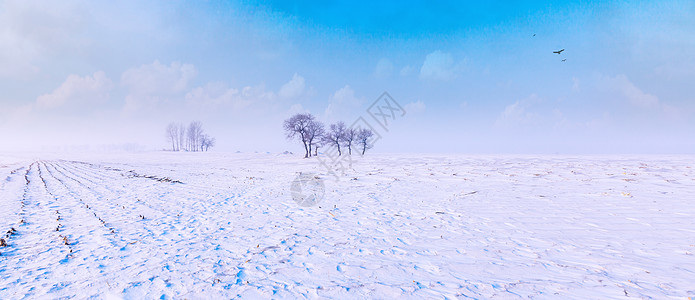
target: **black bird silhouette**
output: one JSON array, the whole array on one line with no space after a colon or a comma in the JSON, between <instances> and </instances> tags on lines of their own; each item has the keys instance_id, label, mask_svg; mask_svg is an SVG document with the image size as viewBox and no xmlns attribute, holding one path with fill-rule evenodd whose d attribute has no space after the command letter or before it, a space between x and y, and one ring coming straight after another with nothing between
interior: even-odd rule
<instances>
[{"instance_id":1,"label":"black bird silhouette","mask_svg":"<svg viewBox=\"0 0 695 300\"><path fill-rule=\"evenodd\" d=\"M533 36L534 37L537 35L534 33Z\"/></svg>"},{"instance_id":2,"label":"black bird silhouette","mask_svg":"<svg viewBox=\"0 0 695 300\"><path fill-rule=\"evenodd\" d=\"M562 62L564 62L568 59L562 59Z\"/></svg>"},{"instance_id":3,"label":"black bird silhouette","mask_svg":"<svg viewBox=\"0 0 695 300\"><path fill-rule=\"evenodd\" d=\"M566 49L562 49L558 51L553 51L553 53L560 54Z\"/></svg>"}]
</instances>

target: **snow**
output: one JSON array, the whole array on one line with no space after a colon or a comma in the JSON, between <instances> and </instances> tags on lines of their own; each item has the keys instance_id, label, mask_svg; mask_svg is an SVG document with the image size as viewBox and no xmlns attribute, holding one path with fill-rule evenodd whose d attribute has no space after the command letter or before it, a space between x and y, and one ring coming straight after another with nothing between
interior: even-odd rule
<instances>
[{"instance_id":1,"label":"snow","mask_svg":"<svg viewBox=\"0 0 695 300\"><path fill-rule=\"evenodd\" d=\"M130 154L0 154L0 232L9 246L0 248L0 299L80 297L115 298L403 298L610 298L641 297L685 299L695 296L695 159L691 156L505 156L370 154L355 157L353 167L337 181L314 159L285 154L147 152ZM317 206L299 206L291 197L291 185L300 172L318 173L325 186L325 197ZM17 232L4 234L13 227Z\"/></svg>"}]
</instances>

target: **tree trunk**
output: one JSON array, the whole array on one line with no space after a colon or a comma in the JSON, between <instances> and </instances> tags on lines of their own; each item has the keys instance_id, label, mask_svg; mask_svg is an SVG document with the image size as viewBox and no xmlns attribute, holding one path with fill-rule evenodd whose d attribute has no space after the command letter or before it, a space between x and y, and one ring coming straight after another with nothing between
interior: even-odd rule
<instances>
[{"instance_id":1,"label":"tree trunk","mask_svg":"<svg viewBox=\"0 0 695 300\"><path fill-rule=\"evenodd\" d=\"M306 141L303 140L303 142L305 150L305 158L308 158L309 154L309 151L307 146Z\"/></svg>"}]
</instances>

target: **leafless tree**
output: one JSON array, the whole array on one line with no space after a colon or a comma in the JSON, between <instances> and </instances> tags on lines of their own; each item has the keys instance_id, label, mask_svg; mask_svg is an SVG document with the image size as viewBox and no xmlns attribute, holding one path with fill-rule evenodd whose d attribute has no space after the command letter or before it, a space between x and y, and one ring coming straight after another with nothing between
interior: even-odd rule
<instances>
[{"instance_id":1,"label":"leafless tree","mask_svg":"<svg viewBox=\"0 0 695 300\"><path fill-rule=\"evenodd\" d=\"M358 146L359 144L362 148L362 155L364 155L367 149L371 149L372 147L371 143L370 145L369 143L369 139L373 136L373 132L369 129L362 129L357 132L357 138Z\"/></svg>"},{"instance_id":2,"label":"leafless tree","mask_svg":"<svg viewBox=\"0 0 695 300\"><path fill-rule=\"evenodd\" d=\"M201 122L195 121L186 126L181 123L170 123L166 128L166 133L167 141L171 143L172 147L172 151L191 151L195 152L200 151L207 151L215 145L215 139L204 133Z\"/></svg>"},{"instance_id":3,"label":"leafless tree","mask_svg":"<svg viewBox=\"0 0 695 300\"><path fill-rule=\"evenodd\" d=\"M341 121L335 124L330 124L329 129L322 137L323 142L327 145L336 146L339 156L342 155L340 146L344 139L344 136L346 132L346 128L344 122Z\"/></svg>"},{"instance_id":4,"label":"leafless tree","mask_svg":"<svg viewBox=\"0 0 695 300\"><path fill-rule=\"evenodd\" d=\"M317 147L321 144L321 138L324 134L324 126L321 122L316 120L312 120L307 126L306 135L306 140L309 146L309 155L311 155L312 144ZM314 155L317 156L317 151Z\"/></svg>"},{"instance_id":5,"label":"leafless tree","mask_svg":"<svg viewBox=\"0 0 695 300\"><path fill-rule=\"evenodd\" d=\"M203 133L201 140L201 150L206 151L210 150L209 149L209 148L214 147L216 141L215 138L208 136L210 135L204 134Z\"/></svg>"},{"instance_id":6,"label":"leafless tree","mask_svg":"<svg viewBox=\"0 0 695 300\"><path fill-rule=\"evenodd\" d=\"M167 139L171 144L171 151L177 151L178 131L178 125L172 122L166 127L166 135Z\"/></svg>"},{"instance_id":7,"label":"leafless tree","mask_svg":"<svg viewBox=\"0 0 695 300\"><path fill-rule=\"evenodd\" d=\"M187 150L186 145L185 147L186 137L186 127L183 123L179 123L178 126L178 136L177 147L177 151L186 150Z\"/></svg>"},{"instance_id":8,"label":"leafless tree","mask_svg":"<svg viewBox=\"0 0 695 300\"><path fill-rule=\"evenodd\" d=\"M202 124L198 121L194 121L189 124L187 132L188 146L189 144L189 151L195 152L200 150L201 140L203 133Z\"/></svg>"},{"instance_id":9,"label":"leafless tree","mask_svg":"<svg viewBox=\"0 0 695 300\"><path fill-rule=\"evenodd\" d=\"M305 158L308 158L310 154L310 149L309 147L310 143L307 138L308 136L307 132L310 125L315 122L314 116L308 113L300 113L295 115L284 121L283 127L284 127L286 134L287 139L299 138L302 142L305 149Z\"/></svg>"},{"instance_id":10,"label":"leafless tree","mask_svg":"<svg viewBox=\"0 0 695 300\"><path fill-rule=\"evenodd\" d=\"M349 152L349 155L351 155L352 145L353 147L353 142L357 139L357 135L358 131L357 129L351 127L351 128L346 128L342 137L342 141L347 148Z\"/></svg>"}]
</instances>

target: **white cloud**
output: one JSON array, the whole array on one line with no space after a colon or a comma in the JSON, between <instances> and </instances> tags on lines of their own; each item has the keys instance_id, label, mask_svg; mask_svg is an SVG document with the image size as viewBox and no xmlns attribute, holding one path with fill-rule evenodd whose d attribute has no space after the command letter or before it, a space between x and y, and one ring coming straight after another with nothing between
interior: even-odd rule
<instances>
[{"instance_id":1,"label":"white cloud","mask_svg":"<svg viewBox=\"0 0 695 300\"><path fill-rule=\"evenodd\" d=\"M636 86L624 75L619 75L614 78L610 79L615 88L632 104L639 107L646 108L656 108L660 106L660 102L658 98L654 95L644 92Z\"/></svg>"},{"instance_id":2,"label":"white cloud","mask_svg":"<svg viewBox=\"0 0 695 300\"><path fill-rule=\"evenodd\" d=\"M273 91L267 91L264 85L259 85L257 86L248 86L243 88L240 93L238 101L247 105L254 103L265 104L271 103L273 101L278 97Z\"/></svg>"},{"instance_id":3,"label":"white cloud","mask_svg":"<svg viewBox=\"0 0 695 300\"><path fill-rule=\"evenodd\" d=\"M405 110L407 114L414 114L419 113L425 111L426 107L426 105L421 100L417 100L419 101L412 102L405 105L404 110Z\"/></svg>"},{"instance_id":4,"label":"white cloud","mask_svg":"<svg viewBox=\"0 0 695 300\"><path fill-rule=\"evenodd\" d=\"M354 90L348 85L338 90L332 95L330 97L329 104L324 113L326 118L331 121L334 121L348 117L355 117L355 113L363 104L364 100L355 96Z\"/></svg>"},{"instance_id":5,"label":"white cloud","mask_svg":"<svg viewBox=\"0 0 695 300\"><path fill-rule=\"evenodd\" d=\"M308 111L299 103L294 103L289 109L287 114L289 115L293 115L299 113L304 113Z\"/></svg>"},{"instance_id":6,"label":"white cloud","mask_svg":"<svg viewBox=\"0 0 695 300\"><path fill-rule=\"evenodd\" d=\"M130 90L131 94L144 95L169 95L183 92L192 80L197 74L196 68L191 64L182 64L179 62L173 62L168 66L162 64L156 60L152 64L148 64L135 68L131 68L123 73L121 79L121 84L128 87Z\"/></svg>"},{"instance_id":7,"label":"white cloud","mask_svg":"<svg viewBox=\"0 0 695 300\"><path fill-rule=\"evenodd\" d=\"M231 108L234 112L255 104L268 104L277 99L277 95L271 91L267 91L263 85L253 86L247 86L240 89L230 88L221 83L210 83L202 87L197 87L193 89L185 95L186 102L194 107L204 107L216 109L225 108Z\"/></svg>"},{"instance_id":8,"label":"white cloud","mask_svg":"<svg viewBox=\"0 0 695 300\"><path fill-rule=\"evenodd\" d=\"M456 73L459 67L455 62L453 57L450 53L446 53L438 50L427 55L423 64L420 70L420 79L445 80L443 81L450 80L456 77Z\"/></svg>"},{"instance_id":9,"label":"white cloud","mask_svg":"<svg viewBox=\"0 0 695 300\"><path fill-rule=\"evenodd\" d=\"M202 87L197 87L188 92L185 97L188 103L195 105L208 106L213 106L224 105L232 102L239 94L239 90L231 88L227 88L223 83L209 83Z\"/></svg>"},{"instance_id":10,"label":"white cloud","mask_svg":"<svg viewBox=\"0 0 695 300\"><path fill-rule=\"evenodd\" d=\"M526 98L515 102L505 107L504 111L499 116L495 124L496 126L505 127L513 127L515 126L529 124L535 121L539 118L538 114L529 110L532 104L540 101L540 99L535 93Z\"/></svg>"},{"instance_id":11,"label":"white cloud","mask_svg":"<svg viewBox=\"0 0 695 300\"><path fill-rule=\"evenodd\" d=\"M501 119L506 120L520 120L527 119L530 115L526 111L525 107L520 101L516 101L516 102L510 105L506 106L500 117Z\"/></svg>"},{"instance_id":12,"label":"white cloud","mask_svg":"<svg viewBox=\"0 0 695 300\"><path fill-rule=\"evenodd\" d=\"M385 58L381 58L378 62L374 71L374 76L377 78L386 78L391 76L393 72L394 67L391 61Z\"/></svg>"},{"instance_id":13,"label":"white cloud","mask_svg":"<svg viewBox=\"0 0 695 300\"><path fill-rule=\"evenodd\" d=\"M88 14L84 12L84 5L77 5L74 1L48 2L22 1L1 1L0 6L0 66L0 77L27 78L38 73L40 69L37 65L37 61L46 56L60 56L58 53L78 48L87 44L87 39L81 37L84 27L84 19Z\"/></svg>"},{"instance_id":14,"label":"white cloud","mask_svg":"<svg viewBox=\"0 0 695 300\"><path fill-rule=\"evenodd\" d=\"M103 71L99 71L90 76L81 77L77 75L71 75L56 89L53 92L39 96L36 101L37 107L42 108L53 108L68 104L79 104L99 102L105 102L109 97L109 93L113 86L112 81L107 77Z\"/></svg>"},{"instance_id":15,"label":"white cloud","mask_svg":"<svg viewBox=\"0 0 695 300\"><path fill-rule=\"evenodd\" d=\"M400 70L400 75L403 76L407 76L413 73L414 69L412 66L408 65L404 67Z\"/></svg>"},{"instance_id":16,"label":"white cloud","mask_svg":"<svg viewBox=\"0 0 695 300\"><path fill-rule=\"evenodd\" d=\"M309 94L313 91L305 89L305 81L302 76L295 74L292 79L281 87L277 93L268 89L263 85L249 86L238 88L229 87L225 84L221 82L214 82L201 86L193 88L185 94L184 98L189 109L217 110L222 110L239 111L243 109L253 107L257 109L275 109L279 106L285 106L290 103L283 103L277 100L292 99Z\"/></svg>"},{"instance_id":17,"label":"white cloud","mask_svg":"<svg viewBox=\"0 0 695 300\"><path fill-rule=\"evenodd\" d=\"M304 91L305 87L305 79L301 76L295 73L290 81L284 84L280 89L278 93L279 96L284 99L290 99L295 98L301 96Z\"/></svg>"},{"instance_id":18,"label":"white cloud","mask_svg":"<svg viewBox=\"0 0 695 300\"><path fill-rule=\"evenodd\" d=\"M293 78L282 86L277 93L267 90L264 85L250 86L239 88L231 88L220 82L209 83L204 86L197 87L190 90L185 96L186 102L194 107L204 107L216 109L224 107L229 107L236 111L250 106L254 104L260 105L271 106L279 103L275 100L284 99L293 99L311 92L305 89L305 79L298 74L294 74Z\"/></svg>"},{"instance_id":19,"label":"white cloud","mask_svg":"<svg viewBox=\"0 0 695 300\"><path fill-rule=\"evenodd\" d=\"M183 64L179 62L173 62L168 66L162 64L156 60L152 64L148 64L126 70L121 77L121 85L126 86L129 92L125 99L125 104L124 111L131 112L156 107L159 103L168 101L172 98L181 97L188 87L193 78L197 75L197 69L191 64Z\"/></svg>"}]
</instances>

